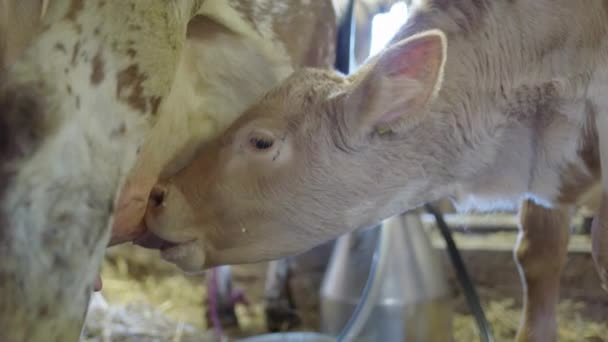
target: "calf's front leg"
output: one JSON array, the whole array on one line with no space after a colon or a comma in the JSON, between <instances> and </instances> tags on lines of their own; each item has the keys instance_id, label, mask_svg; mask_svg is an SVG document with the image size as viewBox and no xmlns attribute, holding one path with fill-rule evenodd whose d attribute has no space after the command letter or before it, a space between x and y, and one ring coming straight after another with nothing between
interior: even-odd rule
<instances>
[{"instance_id":1,"label":"calf's front leg","mask_svg":"<svg viewBox=\"0 0 608 342\"><path fill-rule=\"evenodd\" d=\"M280 331L286 328L291 328L298 325L301 320L296 311L295 303L290 289L289 278L292 271L291 258L282 258L284 259L274 260L269 263L267 271L264 295L265 313L268 330L274 332Z\"/></svg>"},{"instance_id":2,"label":"calf's front leg","mask_svg":"<svg viewBox=\"0 0 608 342\"><path fill-rule=\"evenodd\" d=\"M559 299L560 281L561 273L566 261L569 237L570 207L558 207L550 209L537 205L533 201L525 200L520 209L520 233L514 252L515 259L519 269L523 287L523 317L516 337L517 342L540 341L557 341L557 327L556 310Z\"/></svg>"}]
</instances>

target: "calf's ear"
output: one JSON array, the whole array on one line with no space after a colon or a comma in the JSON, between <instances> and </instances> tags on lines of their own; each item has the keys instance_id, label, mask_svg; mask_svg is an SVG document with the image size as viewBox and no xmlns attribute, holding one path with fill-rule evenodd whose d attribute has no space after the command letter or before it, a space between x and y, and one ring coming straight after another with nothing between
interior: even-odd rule
<instances>
[{"instance_id":1,"label":"calf's ear","mask_svg":"<svg viewBox=\"0 0 608 342\"><path fill-rule=\"evenodd\" d=\"M428 106L437 94L441 86L447 50L447 38L442 31L433 29L413 35L385 49L359 70L351 76L352 84L345 98L345 110L350 125L361 134L366 134L375 130L379 133L390 131L396 132L407 127L420 120L423 115L428 111Z\"/></svg>"}]
</instances>

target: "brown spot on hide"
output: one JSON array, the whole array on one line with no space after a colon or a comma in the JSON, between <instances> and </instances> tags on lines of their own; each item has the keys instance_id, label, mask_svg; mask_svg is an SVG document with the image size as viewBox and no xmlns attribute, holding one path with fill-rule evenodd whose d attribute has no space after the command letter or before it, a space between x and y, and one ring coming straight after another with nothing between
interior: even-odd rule
<instances>
[{"instance_id":1,"label":"brown spot on hide","mask_svg":"<svg viewBox=\"0 0 608 342\"><path fill-rule=\"evenodd\" d=\"M15 172L13 168L14 162L32 155L43 140L49 130L47 121L45 117L44 106L40 101L41 97L33 86L4 86L0 80L0 198L1 202ZM0 209L0 241L2 241L5 233L2 229L8 229L8 224Z\"/></svg>"},{"instance_id":2,"label":"brown spot on hide","mask_svg":"<svg viewBox=\"0 0 608 342\"><path fill-rule=\"evenodd\" d=\"M126 50L127 54L127 55L131 57L132 58L133 58L137 55L137 51L135 49L131 48L130 48Z\"/></svg>"},{"instance_id":3,"label":"brown spot on hide","mask_svg":"<svg viewBox=\"0 0 608 342\"><path fill-rule=\"evenodd\" d=\"M74 66L76 64L76 60L80 49L80 42L77 42L74 46L71 60L71 64Z\"/></svg>"},{"instance_id":4,"label":"brown spot on hide","mask_svg":"<svg viewBox=\"0 0 608 342\"><path fill-rule=\"evenodd\" d=\"M111 132L111 136L114 137L124 136L127 130L127 127L125 123L123 121L117 129L115 129Z\"/></svg>"},{"instance_id":5,"label":"brown spot on hide","mask_svg":"<svg viewBox=\"0 0 608 342\"><path fill-rule=\"evenodd\" d=\"M60 42L59 42L57 43L56 43L54 47L55 49L60 51L64 53L67 53L67 49L66 49L64 44Z\"/></svg>"},{"instance_id":6,"label":"brown spot on hide","mask_svg":"<svg viewBox=\"0 0 608 342\"><path fill-rule=\"evenodd\" d=\"M161 101L161 97L159 96L152 96L154 97L150 97L150 101L152 113L153 115L157 114L159 106Z\"/></svg>"},{"instance_id":7,"label":"brown spot on hide","mask_svg":"<svg viewBox=\"0 0 608 342\"><path fill-rule=\"evenodd\" d=\"M60 213L57 217L57 221L63 223L65 223L69 221L71 217L70 216L68 213Z\"/></svg>"},{"instance_id":8,"label":"brown spot on hide","mask_svg":"<svg viewBox=\"0 0 608 342\"><path fill-rule=\"evenodd\" d=\"M83 0L72 0L68 11L65 18L71 21L75 21L77 16L79 12L83 10L84 6L84 4Z\"/></svg>"},{"instance_id":9,"label":"brown spot on hide","mask_svg":"<svg viewBox=\"0 0 608 342\"><path fill-rule=\"evenodd\" d=\"M147 111L147 101L143 94L143 82L148 78L145 74L139 71L139 68L137 64L133 64L118 73L117 78L117 87L116 96L120 99L126 99L127 102L131 107L144 113ZM125 95L127 89L130 89L130 95Z\"/></svg>"},{"instance_id":10,"label":"brown spot on hide","mask_svg":"<svg viewBox=\"0 0 608 342\"><path fill-rule=\"evenodd\" d=\"M97 85L102 82L105 76L104 66L104 62L101 56L101 51L99 51L94 57L92 61L92 71L90 79L93 85Z\"/></svg>"},{"instance_id":11,"label":"brown spot on hide","mask_svg":"<svg viewBox=\"0 0 608 342\"><path fill-rule=\"evenodd\" d=\"M40 317L44 317L48 316L49 312L49 308L48 305L44 304L39 309L38 314Z\"/></svg>"},{"instance_id":12,"label":"brown spot on hide","mask_svg":"<svg viewBox=\"0 0 608 342\"><path fill-rule=\"evenodd\" d=\"M39 143L45 132L45 120L40 97L35 95L36 91L31 87L26 86L14 87L4 87L0 86L0 123L0 169L1 171L7 162L27 155Z\"/></svg>"}]
</instances>

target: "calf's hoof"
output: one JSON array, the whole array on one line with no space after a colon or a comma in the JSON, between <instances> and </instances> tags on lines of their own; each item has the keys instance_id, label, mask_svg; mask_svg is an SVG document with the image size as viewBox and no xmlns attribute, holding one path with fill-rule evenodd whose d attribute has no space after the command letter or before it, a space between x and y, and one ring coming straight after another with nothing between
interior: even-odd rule
<instances>
[{"instance_id":1,"label":"calf's hoof","mask_svg":"<svg viewBox=\"0 0 608 342\"><path fill-rule=\"evenodd\" d=\"M290 306L287 300L283 299L266 299L265 315L267 328L270 332L278 332L290 330L295 328L301 324L301 319L295 309Z\"/></svg>"},{"instance_id":2,"label":"calf's hoof","mask_svg":"<svg viewBox=\"0 0 608 342\"><path fill-rule=\"evenodd\" d=\"M601 210L598 216L595 217L593 221L591 230L592 244L592 255L601 283L603 289L608 292L608 220L607 222L608 217L602 217L607 215L601 215L605 211ZM603 203L602 208L603 210L604 205Z\"/></svg>"},{"instance_id":3,"label":"calf's hoof","mask_svg":"<svg viewBox=\"0 0 608 342\"><path fill-rule=\"evenodd\" d=\"M222 329L227 329L238 328L239 324L234 307L226 306L228 307L220 307L215 313L210 310L206 310L206 320L208 326L213 327L219 323Z\"/></svg>"}]
</instances>

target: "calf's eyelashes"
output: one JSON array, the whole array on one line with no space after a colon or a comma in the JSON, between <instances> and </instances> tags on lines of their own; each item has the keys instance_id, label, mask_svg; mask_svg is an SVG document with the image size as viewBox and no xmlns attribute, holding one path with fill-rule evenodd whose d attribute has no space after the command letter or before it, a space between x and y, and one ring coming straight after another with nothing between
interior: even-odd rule
<instances>
[{"instance_id":1,"label":"calf's eyelashes","mask_svg":"<svg viewBox=\"0 0 608 342\"><path fill-rule=\"evenodd\" d=\"M254 152L267 152L272 149L275 144L275 138L273 134L269 132L262 130L257 129L251 131L248 136L247 146Z\"/></svg>"}]
</instances>

